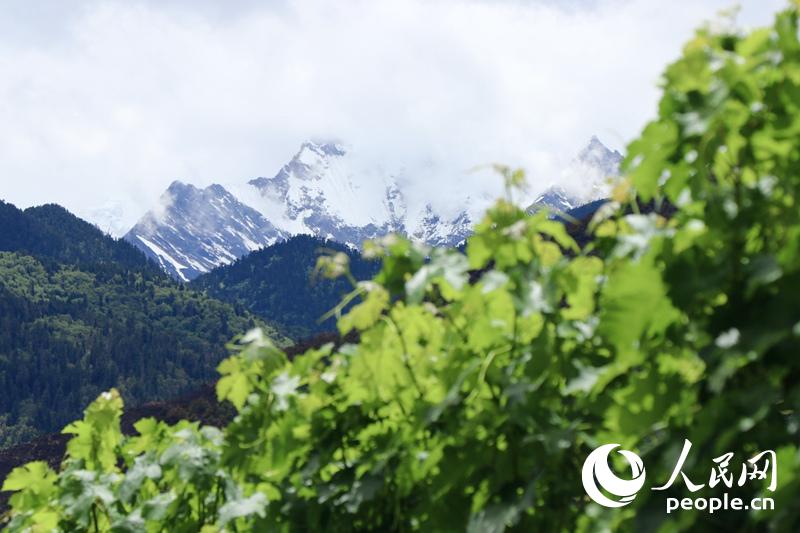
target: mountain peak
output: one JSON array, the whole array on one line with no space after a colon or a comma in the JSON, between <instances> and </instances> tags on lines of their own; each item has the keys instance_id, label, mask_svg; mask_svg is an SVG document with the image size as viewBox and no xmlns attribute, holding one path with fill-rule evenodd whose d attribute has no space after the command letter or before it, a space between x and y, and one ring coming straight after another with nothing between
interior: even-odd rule
<instances>
[{"instance_id":1,"label":"mountain peak","mask_svg":"<svg viewBox=\"0 0 800 533\"><path fill-rule=\"evenodd\" d=\"M595 169L604 177L614 176L618 174L619 170L619 166L622 161L623 157L618 151L610 149L600 141L596 135L593 135L588 143L579 153L576 160L580 166Z\"/></svg>"},{"instance_id":2,"label":"mountain peak","mask_svg":"<svg viewBox=\"0 0 800 533\"><path fill-rule=\"evenodd\" d=\"M564 171L559 182L543 191L528 207L528 211L532 212L544 208L565 212L570 210L580 205L595 201L608 195L609 181L619 174L619 166L623 157L618 151L609 149L596 135L592 135L588 143L578 154Z\"/></svg>"},{"instance_id":3,"label":"mountain peak","mask_svg":"<svg viewBox=\"0 0 800 533\"><path fill-rule=\"evenodd\" d=\"M225 196L230 194L222 185L214 183L208 186L205 190L212 192L220 196Z\"/></svg>"},{"instance_id":4,"label":"mountain peak","mask_svg":"<svg viewBox=\"0 0 800 533\"><path fill-rule=\"evenodd\" d=\"M345 155L346 151L343 145L339 142L335 141L314 140L310 140L302 143L300 151L298 155L305 149L311 150L320 155L327 156L341 156Z\"/></svg>"},{"instance_id":5,"label":"mountain peak","mask_svg":"<svg viewBox=\"0 0 800 533\"><path fill-rule=\"evenodd\" d=\"M242 203L221 185L214 184L202 189L175 180L162 197L162 205L156 210L148 212L126 235L125 239L134 244L176 278L186 281L221 264L226 264L247 253L271 244L285 237L284 233L277 229L256 210Z\"/></svg>"},{"instance_id":6,"label":"mountain peak","mask_svg":"<svg viewBox=\"0 0 800 533\"><path fill-rule=\"evenodd\" d=\"M172 194L181 194L197 190L195 186L191 184L185 183L179 180L174 180L167 189L167 193L168 192Z\"/></svg>"},{"instance_id":7,"label":"mountain peak","mask_svg":"<svg viewBox=\"0 0 800 533\"><path fill-rule=\"evenodd\" d=\"M568 211L577 205L578 201L567 192L563 187L557 186L552 186L545 191L528 207L527 212L532 213L544 208L564 212Z\"/></svg>"}]
</instances>

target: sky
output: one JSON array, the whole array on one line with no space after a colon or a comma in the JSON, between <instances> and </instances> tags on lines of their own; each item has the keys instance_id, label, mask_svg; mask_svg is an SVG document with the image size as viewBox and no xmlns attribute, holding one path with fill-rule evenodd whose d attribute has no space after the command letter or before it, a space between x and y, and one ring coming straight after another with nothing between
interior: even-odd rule
<instances>
[{"instance_id":1,"label":"sky","mask_svg":"<svg viewBox=\"0 0 800 533\"><path fill-rule=\"evenodd\" d=\"M359 151L363 158L384 166L434 164L442 178L410 185L433 197L455 188L480 188L496 178L471 169L496 161L526 168L534 190L553 184L572 157L596 134L607 146L621 150L655 114L659 75L703 21L720 21L718 13L735 5L728 0L275 0L260 1L162 0L41 0L0 0L0 198L22 207L55 201L86 217L100 208L120 210L124 225L133 225L175 178L198 185L244 182L256 176L273 176L307 138L339 140ZM737 20L744 27L769 23L774 13L789 3L784 0L743 0Z\"/></svg>"}]
</instances>

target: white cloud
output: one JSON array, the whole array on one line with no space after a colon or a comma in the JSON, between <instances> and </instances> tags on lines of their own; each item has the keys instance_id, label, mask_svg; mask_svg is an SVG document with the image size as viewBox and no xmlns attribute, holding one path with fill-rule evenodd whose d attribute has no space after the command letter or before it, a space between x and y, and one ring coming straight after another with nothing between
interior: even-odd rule
<instances>
[{"instance_id":1,"label":"white cloud","mask_svg":"<svg viewBox=\"0 0 800 533\"><path fill-rule=\"evenodd\" d=\"M726 0L608 0L557 2L457 0L374 0L241 2L139 1L32 2L11 0L0 17L0 197L24 206L53 200L81 213L112 201L123 204L129 222L139 216L174 178L197 183L243 181L253 176L274 174L307 137L338 137L379 161L413 163L432 159L441 170L442 182L420 184L426 194L491 178L466 171L477 164L499 161L526 166L537 183L545 185L594 133L619 150L655 112L657 77L697 26L731 4ZM745 24L764 23L785 3L781 0L745 0L741 19Z\"/></svg>"}]
</instances>

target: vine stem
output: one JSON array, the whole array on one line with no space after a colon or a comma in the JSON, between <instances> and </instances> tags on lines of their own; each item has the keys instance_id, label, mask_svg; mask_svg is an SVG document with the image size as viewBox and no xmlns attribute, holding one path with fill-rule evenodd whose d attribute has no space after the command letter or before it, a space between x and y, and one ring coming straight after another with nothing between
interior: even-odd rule
<instances>
[{"instance_id":1,"label":"vine stem","mask_svg":"<svg viewBox=\"0 0 800 533\"><path fill-rule=\"evenodd\" d=\"M91 510L92 516L95 532L99 533L99 525L96 506L96 503L92 503Z\"/></svg>"},{"instance_id":2,"label":"vine stem","mask_svg":"<svg viewBox=\"0 0 800 533\"><path fill-rule=\"evenodd\" d=\"M399 338L403 354L401 359L404 365L418 394L419 399L424 399L424 393L409 362L407 345L400 329L394 318L389 315L386 315L386 319L392 326Z\"/></svg>"}]
</instances>

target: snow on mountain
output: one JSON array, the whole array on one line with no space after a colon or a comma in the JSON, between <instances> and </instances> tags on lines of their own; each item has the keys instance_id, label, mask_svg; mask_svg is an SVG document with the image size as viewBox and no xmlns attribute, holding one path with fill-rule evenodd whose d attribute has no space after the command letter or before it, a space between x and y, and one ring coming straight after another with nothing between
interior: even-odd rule
<instances>
[{"instance_id":1,"label":"snow on mountain","mask_svg":"<svg viewBox=\"0 0 800 533\"><path fill-rule=\"evenodd\" d=\"M277 225L292 233L308 233L358 247L366 239L394 231L403 231L404 203L402 194L390 174L381 169L364 165L356 158L351 157L341 144L305 142L295 156L272 178L261 177L248 182L260 193L262 212L270 212Z\"/></svg>"},{"instance_id":2,"label":"snow on mountain","mask_svg":"<svg viewBox=\"0 0 800 533\"><path fill-rule=\"evenodd\" d=\"M528 210L532 212L544 207L557 211L565 212L575 207L579 204L578 200L572 197L563 187L553 186L548 189L535 200Z\"/></svg>"},{"instance_id":3,"label":"snow on mountain","mask_svg":"<svg viewBox=\"0 0 800 533\"><path fill-rule=\"evenodd\" d=\"M412 170L404 168L384 168L339 142L308 142L302 144L298 152L273 177L259 177L246 182L211 186L203 190L177 181L165 192L157 209L149 213L124 237L156 260L178 279L189 280L220 265L229 263L251 251L292 235L310 234L358 248L366 240L394 232L405 234L414 240L434 246L453 246L462 242L493 198L473 191L445 191L435 187L438 171L433 165ZM561 177L560 184L546 191L536 199L531 208L543 206L565 211L604 195L606 178L617 173L621 156L593 137ZM419 194L412 184L433 183L437 198Z\"/></svg>"},{"instance_id":4,"label":"snow on mountain","mask_svg":"<svg viewBox=\"0 0 800 533\"><path fill-rule=\"evenodd\" d=\"M285 238L286 234L277 229L256 210L242 203L222 186L214 184L202 190L175 180L161 197L159 206L148 213L125 235L125 239L134 244L155 260L168 272L176 278L187 281L220 265L227 264L251 251L270 245L281 239Z\"/></svg>"},{"instance_id":5,"label":"snow on mountain","mask_svg":"<svg viewBox=\"0 0 800 533\"><path fill-rule=\"evenodd\" d=\"M404 233L415 239L433 245L448 245L463 238L468 233L470 224L469 214L463 211L449 215L436 212L430 204L409 205L408 199L398 183L403 177L404 169L392 171L371 165L341 144L306 142L292 159L273 178L260 177L248 183L258 191L260 198L254 205L260 205L262 213L270 213L270 220L289 233L308 233L357 247L366 240L392 232Z\"/></svg>"},{"instance_id":6,"label":"snow on mountain","mask_svg":"<svg viewBox=\"0 0 800 533\"><path fill-rule=\"evenodd\" d=\"M471 220L467 211L439 212L428 203L411 206L398 182L403 170L392 172L368 162L339 143L328 142L306 142L289 162L272 177L263 177L225 187L215 185L203 190L176 181L165 193L158 208L150 212L126 235L127 239L159 262L168 271L180 279L190 279L219 265L229 263L248 252L291 235L308 234L333 240L354 247L360 247L365 240L395 232L407 234L412 238L432 245L447 246L461 242L470 231Z\"/></svg>"},{"instance_id":7,"label":"snow on mountain","mask_svg":"<svg viewBox=\"0 0 800 533\"><path fill-rule=\"evenodd\" d=\"M418 221L414 230L408 234L411 239L419 242L423 242L432 246L447 247L458 246L471 232L473 223L468 213L464 211L454 218L450 219L446 219L434 212L430 205L426 205L425 213L422 219Z\"/></svg>"},{"instance_id":8,"label":"snow on mountain","mask_svg":"<svg viewBox=\"0 0 800 533\"><path fill-rule=\"evenodd\" d=\"M623 158L618 151L607 148L596 136L592 136L587 146L582 149L560 176L559 185L550 187L538 196L528 208L529 212L546 207L554 210L563 212L608 196L614 179L619 176L619 166Z\"/></svg>"},{"instance_id":9,"label":"snow on mountain","mask_svg":"<svg viewBox=\"0 0 800 533\"><path fill-rule=\"evenodd\" d=\"M608 196L613 182L619 175L619 168L623 158L619 151L608 149L596 136L592 136L588 144L569 165L561 178L568 188L568 192L577 200L577 204L581 205Z\"/></svg>"}]
</instances>

